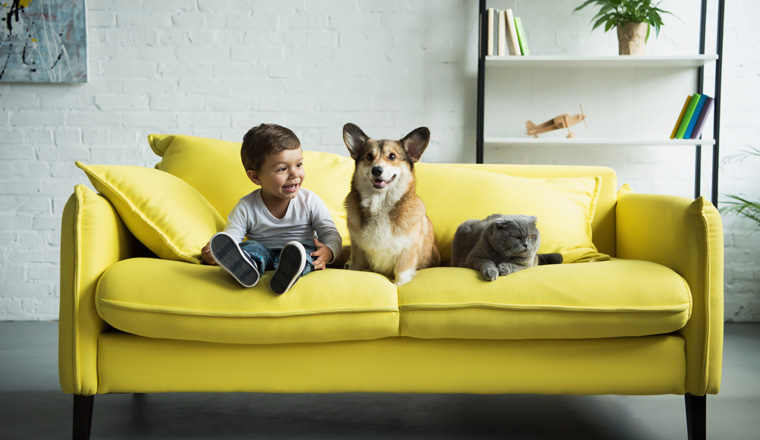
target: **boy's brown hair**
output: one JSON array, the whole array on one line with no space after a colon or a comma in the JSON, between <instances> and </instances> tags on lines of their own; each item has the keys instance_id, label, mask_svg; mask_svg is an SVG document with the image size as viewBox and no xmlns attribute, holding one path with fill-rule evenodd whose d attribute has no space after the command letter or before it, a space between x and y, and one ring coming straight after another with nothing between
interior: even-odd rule
<instances>
[{"instance_id":1,"label":"boy's brown hair","mask_svg":"<svg viewBox=\"0 0 760 440\"><path fill-rule=\"evenodd\" d=\"M285 127L275 124L261 124L250 129L244 136L241 148L241 158L246 171L250 170L259 171L269 154L276 153L291 149L296 149L301 147L300 141L293 131Z\"/></svg>"}]
</instances>

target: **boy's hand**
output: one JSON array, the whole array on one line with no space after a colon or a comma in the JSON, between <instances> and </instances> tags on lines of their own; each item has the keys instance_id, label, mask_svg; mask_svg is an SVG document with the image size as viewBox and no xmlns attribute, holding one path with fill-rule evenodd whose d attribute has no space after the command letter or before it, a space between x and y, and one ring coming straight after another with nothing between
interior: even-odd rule
<instances>
[{"instance_id":1,"label":"boy's hand","mask_svg":"<svg viewBox=\"0 0 760 440\"><path fill-rule=\"evenodd\" d=\"M327 264L333 260L334 255L330 248L326 246L315 238L314 243L317 248L318 249L310 254L314 258L313 265L315 270L321 270L325 268Z\"/></svg>"},{"instance_id":2,"label":"boy's hand","mask_svg":"<svg viewBox=\"0 0 760 440\"><path fill-rule=\"evenodd\" d=\"M217 264L215 260L213 258L210 251L210 243L209 241L202 249L202 260L207 264L216 266Z\"/></svg>"}]
</instances>

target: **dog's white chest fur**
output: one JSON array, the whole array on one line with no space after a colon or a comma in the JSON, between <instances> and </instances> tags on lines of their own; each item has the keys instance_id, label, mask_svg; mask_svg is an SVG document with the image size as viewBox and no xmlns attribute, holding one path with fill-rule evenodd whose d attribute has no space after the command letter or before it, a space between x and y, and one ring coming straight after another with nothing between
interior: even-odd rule
<instances>
[{"instance_id":1,"label":"dog's white chest fur","mask_svg":"<svg viewBox=\"0 0 760 440\"><path fill-rule=\"evenodd\" d=\"M377 194L362 200L360 205L370 214L361 231L352 231L352 240L356 240L357 244L365 250L372 250L366 254L368 262L376 271L388 274L392 274L396 263L400 255L412 245L414 241L404 234L396 234L389 213L393 206L389 206L389 198L384 194Z\"/></svg>"}]
</instances>

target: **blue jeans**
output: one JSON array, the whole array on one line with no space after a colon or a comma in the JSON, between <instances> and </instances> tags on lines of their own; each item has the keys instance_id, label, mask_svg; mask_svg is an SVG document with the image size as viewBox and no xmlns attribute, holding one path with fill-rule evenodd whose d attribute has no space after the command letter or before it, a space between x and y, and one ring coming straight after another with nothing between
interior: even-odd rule
<instances>
[{"instance_id":1,"label":"blue jeans","mask_svg":"<svg viewBox=\"0 0 760 440\"><path fill-rule=\"evenodd\" d=\"M279 265L279 257L281 248L275 249L271 249L256 241L248 240L240 243L240 247L251 259L255 263L261 275L267 270L277 269ZM305 249L306 253L306 263L302 272L302 276L312 271L314 267L313 264L314 259L310 254L316 251L317 249L313 242L301 242Z\"/></svg>"}]
</instances>

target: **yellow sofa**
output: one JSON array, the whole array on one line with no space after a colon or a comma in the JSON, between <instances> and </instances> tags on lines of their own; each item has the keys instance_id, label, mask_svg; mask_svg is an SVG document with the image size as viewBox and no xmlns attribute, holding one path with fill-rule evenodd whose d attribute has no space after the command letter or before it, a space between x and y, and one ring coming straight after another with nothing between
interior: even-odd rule
<instances>
[{"instance_id":1,"label":"yellow sofa","mask_svg":"<svg viewBox=\"0 0 760 440\"><path fill-rule=\"evenodd\" d=\"M723 323L723 237L720 215L706 199L637 194L624 185L619 191L613 170L601 167L416 164L417 188L429 211L444 262L449 259L454 231L461 221L494 213L538 215L542 252L562 252L567 264L535 267L486 283L475 270L446 267L421 270L411 282L399 287L380 274L332 269L314 272L302 278L288 294L278 297L267 292L269 272L255 289L243 289L220 268L199 264L200 247L220 228L236 200L253 189L239 161L239 143L177 135L150 135L150 146L161 158L155 168L80 164L96 191L78 184L64 209L62 222L59 351L59 373L63 392L74 394L74 438L89 438L94 394L116 393L199 392L343 393L352 392L603 394L638 395L685 394L689 437L705 437L705 396L720 390ZM305 151L306 187L320 194L348 244L343 199L347 193L354 162L345 156Z\"/></svg>"}]
</instances>

